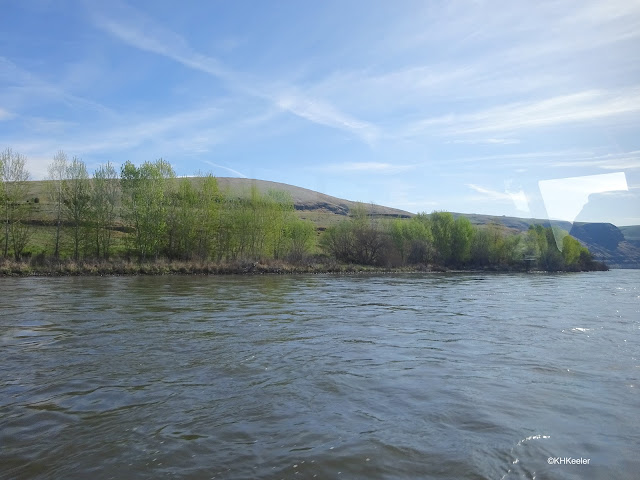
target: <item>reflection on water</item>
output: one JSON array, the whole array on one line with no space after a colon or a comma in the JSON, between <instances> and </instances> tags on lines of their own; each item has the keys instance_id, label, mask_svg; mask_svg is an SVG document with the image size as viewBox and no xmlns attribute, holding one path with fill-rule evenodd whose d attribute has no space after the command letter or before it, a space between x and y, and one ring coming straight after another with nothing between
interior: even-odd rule
<instances>
[{"instance_id":1,"label":"reflection on water","mask_svg":"<svg viewBox=\"0 0 640 480\"><path fill-rule=\"evenodd\" d=\"M640 271L615 271L606 273L571 275L460 275L144 277L0 279L2 302L0 325L0 478L9 478L315 478L636 478L640 433L639 408ZM548 465L548 457L590 458L589 465Z\"/></svg>"}]
</instances>

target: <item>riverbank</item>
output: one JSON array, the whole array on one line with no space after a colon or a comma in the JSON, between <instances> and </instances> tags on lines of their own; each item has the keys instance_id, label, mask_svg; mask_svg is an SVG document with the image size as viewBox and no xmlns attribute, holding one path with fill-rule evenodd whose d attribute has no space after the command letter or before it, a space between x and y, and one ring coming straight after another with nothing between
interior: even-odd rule
<instances>
[{"instance_id":1,"label":"riverbank","mask_svg":"<svg viewBox=\"0 0 640 480\"><path fill-rule=\"evenodd\" d=\"M163 260L144 262L122 260L104 261L96 261L50 260L38 263L6 260L0 262L0 277L30 276L108 276L165 275L238 275L328 273L414 273L418 272L431 273L515 272L527 272L526 267L514 266L500 268L495 266L479 269L450 269L435 265L415 265L399 267L387 267L346 264L336 262L320 263L303 263L297 264L280 261L252 262L243 261L220 263L204 262L171 261ZM608 270L605 265L601 270Z\"/></svg>"},{"instance_id":2,"label":"riverbank","mask_svg":"<svg viewBox=\"0 0 640 480\"><path fill-rule=\"evenodd\" d=\"M233 262L221 263L201 262L167 261L160 260L151 262L142 262L121 260L96 262L90 261L82 261L62 260L60 261L49 261L42 264L34 264L27 262L5 261L0 263L0 276L71 276L166 275L221 275L234 274L238 275L275 274L332 273L353 273L368 272L373 273L392 272L445 271L445 269L423 266L391 268L335 263L318 263L296 264L276 261L262 262Z\"/></svg>"}]
</instances>

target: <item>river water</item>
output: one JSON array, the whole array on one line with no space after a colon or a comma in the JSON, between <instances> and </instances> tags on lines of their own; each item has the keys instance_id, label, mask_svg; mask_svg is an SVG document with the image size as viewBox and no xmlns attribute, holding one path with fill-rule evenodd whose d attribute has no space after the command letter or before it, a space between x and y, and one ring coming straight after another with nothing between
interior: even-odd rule
<instances>
[{"instance_id":1,"label":"river water","mask_svg":"<svg viewBox=\"0 0 640 480\"><path fill-rule=\"evenodd\" d=\"M618 271L578 274L455 274L162 277L0 278L0 478L206 478L229 479L261 478L608 479L636 479L640 468L640 271ZM588 463L568 465L565 457Z\"/></svg>"}]
</instances>

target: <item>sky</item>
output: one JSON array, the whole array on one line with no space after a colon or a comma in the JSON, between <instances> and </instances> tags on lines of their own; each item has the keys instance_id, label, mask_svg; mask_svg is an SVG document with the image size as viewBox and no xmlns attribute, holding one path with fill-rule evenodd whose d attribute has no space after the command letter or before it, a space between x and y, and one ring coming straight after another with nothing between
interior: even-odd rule
<instances>
[{"instance_id":1,"label":"sky","mask_svg":"<svg viewBox=\"0 0 640 480\"><path fill-rule=\"evenodd\" d=\"M91 173L99 164L167 160L181 177L207 172L219 177L244 177L288 183L350 200L375 203L414 212L446 211L640 225L640 0L489 1L365 0L333 1L162 1L5 0L0 18L0 149L10 148L26 156L32 179L44 179L54 155L60 150L84 160Z\"/></svg>"}]
</instances>

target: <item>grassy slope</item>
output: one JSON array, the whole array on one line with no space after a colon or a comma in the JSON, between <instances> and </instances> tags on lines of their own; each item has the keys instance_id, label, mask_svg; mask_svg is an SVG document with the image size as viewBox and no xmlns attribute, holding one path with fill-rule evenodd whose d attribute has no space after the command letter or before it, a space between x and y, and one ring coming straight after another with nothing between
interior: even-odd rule
<instances>
[{"instance_id":1,"label":"grassy slope","mask_svg":"<svg viewBox=\"0 0 640 480\"><path fill-rule=\"evenodd\" d=\"M300 217L314 221L320 227L331 225L343 218L358 202L341 199L303 188L276 182L239 178L217 177L218 185L222 191L232 195L242 196L247 195L254 186L263 193L272 190L284 191L290 194ZM48 198L47 189L48 181L33 181L29 183L27 200L33 201L35 197L39 198L40 202L35 205L34 220L43 221L50 221L54 220L53 207ZM385 217L411 217L411 213L401 210L383 206L367 204L367 208L373 215ZM193 176L190 180L197 186L201 179Z\"/></svg>"}]
</instances>

